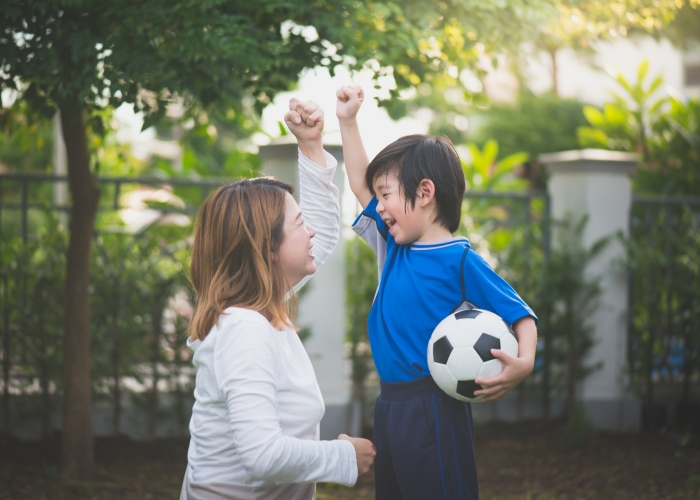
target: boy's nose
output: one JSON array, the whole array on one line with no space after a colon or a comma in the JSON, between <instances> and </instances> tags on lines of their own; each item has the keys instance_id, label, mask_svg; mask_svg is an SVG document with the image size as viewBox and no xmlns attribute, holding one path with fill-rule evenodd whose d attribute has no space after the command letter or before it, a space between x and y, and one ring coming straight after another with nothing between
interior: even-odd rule
<instances>
[{"instance_id":1,"label":"boy's nose","mask_svg":"<svg viewBox=\"0 0 700 500\"><path fill-rule=\"evenodd\" d=\"M307 225L306 227L308 232L310 236L310 238L313 238L315 236L316 232L314 228L312 227Z\"/></svg>"}]
</instances>

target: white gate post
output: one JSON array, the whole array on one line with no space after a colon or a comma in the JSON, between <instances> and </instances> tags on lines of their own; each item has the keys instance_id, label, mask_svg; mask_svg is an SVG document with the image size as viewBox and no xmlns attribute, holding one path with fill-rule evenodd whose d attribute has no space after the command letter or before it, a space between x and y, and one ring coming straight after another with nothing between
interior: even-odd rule
<instances>
[{"instance_id":1,"label":"white gate post","mask_svg":"<svg viewBox=\"0 0 700 500\"><path fill-rule=\"evenodd\" d=\"M615 431L639 430L641 406L639 401L630 394L627 371L628 299L628 282L622 263L626 253L623 245L616 237L595 260L590 263L586 271L589 276L600 278L602 293L599 306L590 319L595 343L586 361L590 365L602 362L602 368L592 373L582 384L581 397L591 419L598 428ZM559 220L569 214L578 219L587 213L588 219L582 242L587 249L599 238L619 233L628 236L632 193L629 173L639 159L634 154L602 150L587 149L542 155L538 159L549 172L548 189L551 199L551 214L554 220Z\"/></svg>"},{"instance_id":2,"label":"white gate post","mask_svg":"<svg viewBox=\"0 0 700 500\"><path fill-rule=\"evenodd\" d=\"M299 327L310 327L311 335L305 342L305 347L311 359L326 407L326 412L321 423L321 439L335 439L339 434L348 432L348 407L350 396L349 364L344 355L345 321L345 239L341 228L339 241L330 257L307 285L308 289L299 303L299 312L296 322ZM298 201L299 191L297 157L297 144L293 137L284 137L268 145L259 147L259 152L262 162L262 172L266 175L270 175L295 186L295 197ZM338 166L332 182L338 187L342 201L344 182L342 146L325 144L324 148L338 160Z\"/></svg>"}]
</instances>

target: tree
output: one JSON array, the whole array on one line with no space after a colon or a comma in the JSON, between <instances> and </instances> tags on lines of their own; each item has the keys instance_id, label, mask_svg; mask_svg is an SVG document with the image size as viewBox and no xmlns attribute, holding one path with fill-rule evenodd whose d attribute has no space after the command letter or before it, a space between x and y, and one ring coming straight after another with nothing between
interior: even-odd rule
<instances>
[{"instance_id":1,"label":"tree","mask_svg":"<svg viewBox=\"0 0 700 500\"><path fill-rule=\"evenodd\" d=\"M95 180L86 138L86 129L99 134L104 128L97 110L130 102L146 115L144 128L164 117L167 103L179 99L208 108L239 110L243 101L252 98L258 111L279 91L291 88L303 68L345 64L358 69L371 59L378 74L393 75L396 85L390 95L437 75L453 75L455 69L474 64L482 48L515 47L527 32L542 24L552 8L550 0L468 2L453 0L432 4L411 0L400 5L389 1L322 0L302 2L219 0L166 0L97 2L93 0L6 0L0 18L0 90L12 89L17 97L49 116L59 109L66 147L72 206L66 266L64 338L65 391L62 459L65 477L88 478L93 470L88 303L89 267L93 226L100 196Z\"/></svg>"},{"instance_id":2,"label":"tree","mask_svg":"<svg viewBox=\"0 0 700 500\"><path fill-rule=\"evenodd\" d=\"M551 62L551 70L552 92L558 96L557 62L556 57L559 50L569 47L579 51L591 52L596 41L614 39L636 33L659 34L669 23L673 23L682 11L688 8L695 9L700 3L696 0L616 0L612 2L600 2L596 0L566 0L555 5L559 15L555 16L545 30L537 33L533 39L535 48L549 54Z\"/></svg>"}]
</instances>

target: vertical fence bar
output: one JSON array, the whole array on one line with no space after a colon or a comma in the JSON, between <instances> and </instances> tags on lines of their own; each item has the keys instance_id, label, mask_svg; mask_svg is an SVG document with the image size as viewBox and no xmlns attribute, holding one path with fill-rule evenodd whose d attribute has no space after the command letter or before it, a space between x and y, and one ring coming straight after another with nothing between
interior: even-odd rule
<instances>
[{"instance_id":1,"label":"vertical fence bar","mask_svg":"<svg viewBox=\"0 0 700 500\"><path fill-rule=\"evenodd\" d=\"M551 200L548 194L544 196L545 209L544 207L543 243L544 259L546 263L549 259L551 247Z\"/></svg>"},{"instance_id":2,"label":"vertical fence bar","mask_svg":"<svg viewBox=\"0 0 700 500\"><path fill-rule=\"evenodd\" d=\"M647 371L646 375L646 404L651 405L653 401L653 380L652 376L653 370L653 350L655 339L654 323L652 319L652 311L654 310L653 297L653 285L651 282L651 274L652 268L648 258L644 263L647 277L647 290L646 297L647 301L648 321L647 325L648 331L648 343L645 354L645 363ZM647 239L647 250L650 254L654 251L652 234L654 229L652 218L651 204L646 204L645 209L645 223ZM651 411L650 407L647 411Z\"/></svg>"},{"instance_id":3,"label":"vertical fence bar","mask_svg":"<svg viewBox=\"0 0 700 500\"><path fill-rule=\"evenodd\" d=\"M27 219L28 209L28 180L23 178L21 186L21 231L23 243L26 244L28 237Z\"/></svg>"},{"instance_id":4,"label":"vertical fence bar","mask_svg":"<svg viewBox=\"0 0 700 500\"><path fill-rule=\"evenodd\" d=\"M119 181L115 181L114 188L115 189L114 194L113 207L114 211L119 210L119 201L121 182Z\"/></svg>"},{"instance_id":5,"label":"vertical fence bar","mask_svg":"<svg viewBox=\"0 0 700 500\"><path fill-rule=\"evenodd\" d=\"M665 234L664 241L664 258L666 266L665 280L666 288L666 320L667 326L665 343L671 350L674 336L673 329L672 278L673 258L671 254L671 238L673 234L673 215L669 206L665 204L664 209ZM669 366L669 371L672 379L672 373L673 367ZM665 362L670 354L670 350L667 354Z\"/></svg>"},{"instance_id":6,"label":"vertical fence bar","mask_svg":"<svg viewBox=\"0 0 700 500\"><path fill-rule=\"evenodd\" d=\"M633 349L633 343L637 336L634 323L634 268L632 262L633 257L632 252L634 247L636 219L635 218L635 206L633 202L630 207L630 211L628 233L628 243L626 251L627 265L628 306L627 314L628 336L626 349L627 349L628 376L631 385L634 381L634 365L635 361Z\"/></svg>"}]
</instances>

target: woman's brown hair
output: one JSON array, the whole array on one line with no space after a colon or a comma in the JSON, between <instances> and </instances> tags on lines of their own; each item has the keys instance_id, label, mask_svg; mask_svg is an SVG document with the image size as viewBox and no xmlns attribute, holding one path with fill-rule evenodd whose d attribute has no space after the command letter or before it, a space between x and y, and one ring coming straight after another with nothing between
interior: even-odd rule
<instances>
[{"instance_id":1,"label":"woman's brown hair","mask_svg":"<svg viewBox=\"0 0 700 500\"><path fill-rule=\"evenodd\" d=\"M264 315L275 328L294 327L290 319L295 303L293 291L291 301L286 305L285 297L292 287L278 260L272 258L282 245L286 193L293 193L293 186L269 177L241 181L221 187L209 195L200 208L196 224L191 261L191 281L197 294L193 315L189 328L189 338L203 340L227 307L236 306L257 311Z\"/></svg>"}]
</instances>

